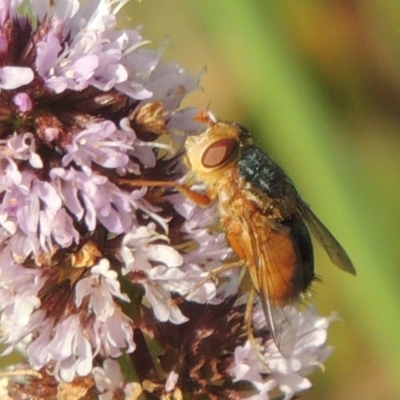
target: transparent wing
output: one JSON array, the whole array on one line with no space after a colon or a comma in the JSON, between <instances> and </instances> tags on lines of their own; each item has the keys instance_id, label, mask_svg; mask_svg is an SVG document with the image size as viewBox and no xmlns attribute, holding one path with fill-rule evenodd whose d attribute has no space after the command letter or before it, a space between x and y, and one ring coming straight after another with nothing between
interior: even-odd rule
<instances>
[{"instance_id":1,"label":"transparent wing","mask_svg":"<svg viewBox=\"0 0 400 400\"><path fill-rule=\"evenodd\" d=\"M249 230L253 257L252 262L247 263L251 278L258 292L265 316L273 339L278 349L285 358L290 358L295 348L299 317L299 311L294 304L287 304L291 299L292 288L291 281L293 270L293 257L296 257L294 246L288 231L270 229L268 218L262 214L247 212L246 219L243 223L243 228ZM282 301L286 293L287 299Z\"/></svg>"},{"instance_id":2,"label":"transparent wing","mask_svg":"<svg viewBox=\"0 0 400 400\"><path fill-rule=\"evenodd\" d=\"M299 212L306 222L311 232L318 242L323 246L332 262L334 264L342 270L356 276L356 270L347 253L336 239L314 213L307 204L302 201L299 201L298 206Z\"/></svg>"},{"instance_id":3,"label":"transparent wing","mask_svg":"<svg viewBox=\"0 0 400 400\"><path fill-rule=\"evenodd\" d=\"M285 305L284 307L277 307L270 304L270 311L271 315L267 320L271 327L271 332L274 342L282 356L287 359L291 358L296 344L300 312L296 305L292 304ZM264 312L265 314L265 307Z\"/></svg>"}]
</instances>

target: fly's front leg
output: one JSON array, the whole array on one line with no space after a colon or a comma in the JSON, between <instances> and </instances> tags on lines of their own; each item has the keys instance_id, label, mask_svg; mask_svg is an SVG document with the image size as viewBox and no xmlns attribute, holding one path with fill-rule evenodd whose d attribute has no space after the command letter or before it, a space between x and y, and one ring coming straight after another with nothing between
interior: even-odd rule
<instances>
[{"instance_id":1,"label":"fly's front leg","mask_svg":"<svg viewBox=\"0 0 400 400\"><path fill-rule=\"evenodd\" d=\"M131 187L154 187L171 188L175 189L184 195L198 205L205 207L209 205L212 201L207 195L195 192L185 185L172 181L156 181L137 179L129 179L121 178L117 180L121 185L125 185Z\"/></svg>"}]
</instances>

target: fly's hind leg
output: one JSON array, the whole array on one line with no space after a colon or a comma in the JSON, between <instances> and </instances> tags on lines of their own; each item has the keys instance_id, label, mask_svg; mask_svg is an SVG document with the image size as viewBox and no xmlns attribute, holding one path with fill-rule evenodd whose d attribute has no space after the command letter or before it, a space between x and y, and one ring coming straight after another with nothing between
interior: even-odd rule
<instances>
[{"instance_id":1,"label":"fly's hind leg","mask_svg":"<svg viewBox=\"0 0 400 400\"><path fill-rule=\"evenodd\" d=\"M252 323L252 316L254 307L253 306L255 294L255 290L256 289L252 288L249 292L246 306L245 315L245 325L247 333L248 338L253 348L258 348L253 332Z\"/></svg>"},{"instance_id":2,"label":"fly's hind leg","mask_svg":"<svg viewBox=\"0 0 400 400\"><path fill-rule=\"evenodd\" d=\"M248 339L252 347L257 354L257 355L262 362L266 368L266 372L269 372L269 368L262 353L264 347L258 344L254 336L253 327L252 328L253 323L252 318L254 307L254 302L256 291L254 287L252 287L249 292L246 306L245 317L245 325Z\"/></svg>"}]
</instances>

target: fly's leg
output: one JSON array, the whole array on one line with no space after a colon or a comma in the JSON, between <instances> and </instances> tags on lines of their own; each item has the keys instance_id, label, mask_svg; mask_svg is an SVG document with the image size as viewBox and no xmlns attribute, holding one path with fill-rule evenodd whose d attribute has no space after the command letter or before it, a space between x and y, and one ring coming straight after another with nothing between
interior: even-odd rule
<instances>
[{"instance_id":1,"label":"fly's leg","mask_svg":"<svg viewBox=\"0 0 400 400\"><path fill-rule=\"evenodd\" d=\"M253 307L256 292L254 287L252 287L249 292L246 306L245 317L245 325L248 339L250 343L253 348L257 353L257 355L262 362L266 368L266 372L269 372L269 368L262 353L263 347L257 343L253 333L252 322L252 317L254 306Z\"/></svg>"},{"instance_id":2,"label":"fly's leg","mask_svg":"<svg viewBox=\"0 0 400 400\"><path fill-rule=\"evenodd\" d=\"M38 379L42 379L43 377L41 373L37 371L29 369L25 370L5 371L1 371L0 373L0 377L13 377L28 376L33 377Z\"/></svg>"},{"instance_id":3,"label":"fly's leg","mask_svg":"<svg viewBox=\"0 0 400 400\"><path fill-rule=\"evenodd\" d=\"M175 189L184 195L198 205L203 206L207 206L211 203L211 199L207 195L195 192L185 185L172 181L156 181L136 179L129 179L119 178L118 183L132 187L143 187L141 186L150 187L158 187L171 188Z\"/></svg>"},{"instance_id":4,"label":"fly's leg","mask_svg":"<svg viewBox=\"0 0 400 400\"><path fill-rule=\"evenodd\" d=\"M252 325L252 317L254 306L253 308L255 293L255 289L252 287L249 292L246 306L245 315L245 324L248 338L253 348L258 348L253 332Z\"/></svg>"},{"instance_id":5,"label":"fly's leg","mask_svg":"<svg viewBox=\"0 0 400 400\"><path fill-rule=\"evenodd\" d=\"M252 316L254 308L255 291L254 287L252 287L249 292L246 306L245 315L245 324L247 335L251 345L252 345L253 349L257 351L258 355L262 359L263 363L264 361L262 357L260 345L258 345L254 336L252 324Z\"/></svg>"},{"instance_id":6,"label":"fly's leg","mask_svg":"<svg viewBox=\"0 0 400 400\"><path fill-rule=\"evenodd\" d=\"M178 305L190 295L210 280L215 280L216 277L222 273L230 269L241 267L244 265L242 261L236 261L224 264L211 270L206 277L198 282L186 293L180 296L176 299L172 300L173 305Z\"/></svg>"}]
</instances>

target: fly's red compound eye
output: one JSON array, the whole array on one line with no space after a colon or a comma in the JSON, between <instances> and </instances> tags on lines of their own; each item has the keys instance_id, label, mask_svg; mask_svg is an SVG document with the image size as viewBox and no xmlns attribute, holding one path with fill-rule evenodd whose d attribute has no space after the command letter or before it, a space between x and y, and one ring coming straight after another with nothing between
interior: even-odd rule
<instances>
[{"instance_id":1,"label":"fly's red compound eye","mask_svg":"<svg viewBox=\"0 0 400 400\"><path fill-rule=\"evenodd\" d=\"M228 138L224 138L216 141L209 146L204 152L202 156L201 161L202 165L207 168L213 168L218 167L224 164L233 155L236 150L238 144L236 140Z\"/></svg>"}]
</instances>

